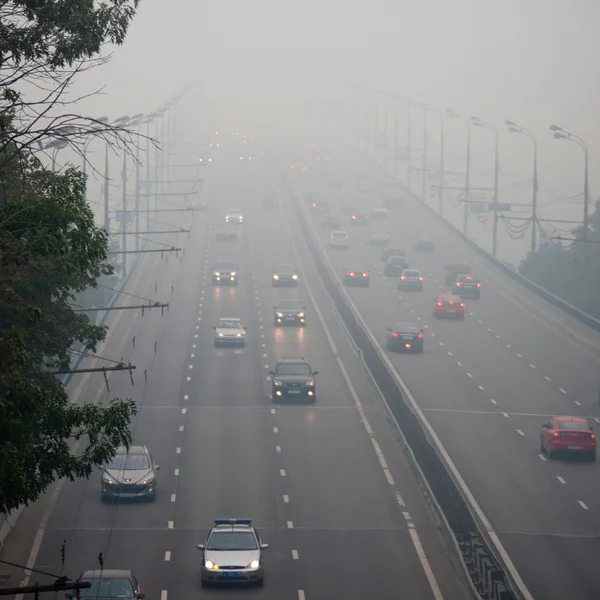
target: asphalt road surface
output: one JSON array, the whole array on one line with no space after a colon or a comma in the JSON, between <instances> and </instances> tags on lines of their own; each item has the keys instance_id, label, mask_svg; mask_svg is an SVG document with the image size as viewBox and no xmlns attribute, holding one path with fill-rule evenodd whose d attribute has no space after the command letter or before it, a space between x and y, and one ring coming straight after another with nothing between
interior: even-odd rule
<instances>
[{"instance_id":1,"label":"asphalt road surface","mask_svg":"<svg viewBox=\"0 0 600 600\"><path fill-rule=\"evenodd\" d=\"M65 573L74 578L84 569L97 567L97 555L103 552L105 568L132 568L150 600L198 597L296 599L316 600L377 598L458 599L471 597L454 550L425 503L373 385L355 355L327 299L292 220L278 173L269 161L239 164L236 149L223 148L206 176L205 197L211 210L197 217L182 260L150 263L138 274L134 293L160 299L162 289L169 298L169 313L151 315L152 321L124 316L106 354L129 357L139 365L134 387L126 373L111 378L111 395L134 396L140 408L134 423L134 443L147 445L160 466L158 495L154 503L101 504L99 473L87 481L64 484L30 510L3 556L49 573ZM199 553L195 546L203 540L215 517L251 517L270 547L267 551L265 588L258 590L202 590L199 584ZM274 405L269 397L268 373L278 357L304 355L318 372L316 406ZM220 316L240 317L248 328L245 348L214 348L213 324ZM307 305L307 326L302 329L273 327L272 307L279 298L301 298ZM228 206L240 207L246 216L237 242L215 241L215 233ZM230 257L238 263L240 281L237 287L213 287L210 276L213 261ZM273 288L270 269L283 262L298 265L301 275L298 288ZM281 207L270 211L261 206L262 193L273 188L281 198ZM108 397L101 383L91 377L82 391L87 396ZM66 541L66 564L61 564L60 545ZM42 583L50 580L38 572L30 580Z\"/></svg>"},{"instance_id":2,"label":"asphalt road surface","mask_svg":"<svg viewBox=\"0 0 600 600\"><path fill-rule=\"evenodd\" d=\"M600 465L578 460L549 460L540 451L540 427L552 415L587 416L592 425L600 423L599 388L600 336L520 286L471 251L468 246L416 202L408 202L403 210L391 211L386 220L372 219L368 227L351 226L349 216L341 213L334 194L327 192L326 182L333 177L343 183L342 195L356 196L356 172L368 170L364 159L348 153L337 156L329 174L311 171L294 176L294 183L301 197L307 189L321 190L352 239L350 251L325 249L341 279L343 268L370 270L371 288L346 288L349 295L380 342L385 344L386 328L399 321L412 321L425 329L425 351L423 355L390 354L390 358L435 429L496 531L533 596L544 600L568 598L596 599L600 585L596 559L600 546ZM464 321L437 320L432 316L433 299L448 289L444 284L444 265L450 262L467 262L484 283L480 300L465 300L467 313ZM369 239L373 230L387 231L395 237L391 245L405 245L409 248L410 266L421 270L425 278L424 292L397 291L397 278L383 277L382 248L370 246ZM421 234L428 234L436 241L434 253L416 253L412 246ZM325 248L328 231L320 228L321 215L310 216Z\"/></svg>"}]
</instances>

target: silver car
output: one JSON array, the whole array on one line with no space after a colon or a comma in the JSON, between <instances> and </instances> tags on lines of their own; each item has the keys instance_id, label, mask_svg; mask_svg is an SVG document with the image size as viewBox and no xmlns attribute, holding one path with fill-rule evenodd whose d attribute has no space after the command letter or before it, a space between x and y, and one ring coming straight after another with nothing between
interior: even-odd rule
<instances>
[{"instance_id":1,"label":"silver car","mask_svg":"<svg viewBox=\"0 0 600 600\"><path fill-rule=\"evenodd\" d=\"M258 533L252 525L251 519L216 519L214 527L210 531L204 544L198 544L198 549L202 551L201 574L201 584L204 586L217 583L252 584L262 586L264 581L264 567L263 550L268 549L268 544L261 543Z\"/></svg>"},{"instance_id":2,"label":"silver car","mask_svg":"<svg viewBox=\"0 0 600 600\"><path fill-rule=\"evenodd\" d=\"M215 347L223 345L232 345L245 346L245 339L247 327L245 327L240 319L236 318L220 318L216 325L212 328L215 330Z\"/></svg>"},{"instance_id":3,"label":"silver car","mask_svg":"<svg viewBox=\"0 0 600 600\"><path fill-rule=\"evenodd\" d=\"M331 248L345 249L349 249L350 246L348 234L344 231L332 231L329 236L328 241L328 246Z\"/></svg>"},{"instance_id":4,"label":"silver car","mask_svg":"<svg viewBox=\"0 0 600 600\"><path fill-rule=\"evenodd\" d=\"M160 468L153 460L146 446L130 446L129 451L124 447L119 447L115 455L109 463L104 466L101 479L101 499L106 501L112 498L129 499L143 499L154 500L156 495L157 478L156 473Z\"/></svg>"}]
</instances>

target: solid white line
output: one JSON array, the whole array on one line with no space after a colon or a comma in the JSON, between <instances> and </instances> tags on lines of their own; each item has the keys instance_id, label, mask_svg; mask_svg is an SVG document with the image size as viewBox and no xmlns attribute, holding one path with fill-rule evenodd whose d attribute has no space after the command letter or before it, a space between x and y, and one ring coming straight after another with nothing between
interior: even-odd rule
<instances>
[{"instance_id":1,"label":"solid white line","mask_svg":"<svg viewBox=\"0 0 600 600\"><path fill-rule=\"evenodd\" d=\"M304 590L298 590L298 600L306 600L305 594Z\"/></svg>"},{"instance_id":2,"label":"solid white line","mask_svg":"<svg viewBox=\"0 0 600 600\"><path fill-rule=\"evenodd\" d=\"M558 476L557 477L558 481L562 484L566 484L566 482L562 477Z\"/></svg>"},{"instance_id":3,"label":"solid white line","mask_svg":"<svg viewBox=\"0 0 600 600\"><path fill-rule=\"evenodd\" d=\"M430 586L435 600L443 600L443 595L438 585L426 555L424 551L416 529L409 527L409 533L421 564L424 570L425 574Z\"/></svg>"},{"instance_id":4,"label":"solid white line","mask_svg":"<svg viewBox=\"0 0 600 600\"><path fill-rule=\"evenodd\" d=\"M388 467L388 466L384 456L378 443L375 438L371 438L371 441L376 453L381 466L384 470L389 468Z\"/></svg>"},{"instance_id":5,"label":"solid white line","mask_svg":"<svg viewBox=\"0 0 600 600\"><path fill-rule=\"evenodd\" d=\"M172 503L176 502L176 494L171 494L171 496L170 500Z\"/></svg>"},{"instance_id":6,"label":"solid white line","mask_svg":"<svg viewBox=\"0 0 600 600\"><path fill-rule=\"evenodd\" d=\"M289 503L289 496L287 495L283 495L283 502L285 503Z\"/></svg>"},{"instance_id":7,"label":"solid white line","mask_svg":"<svg viewBox=\"0 0 600 600\"><path fill-rule=\"evenodd\" d=\"M583 502L579 500L577 502L584 510L588 510L588 509L587 505Z\"/></svg>"},{"instance_id":8,"label":"solid white line","mask_svg":"<svg viewBox=\"0 0 600 600\"><path fill-rule=\"evenodd\" d=\"M167 600L168 596L168 591L166 590L161 590L161 595L160 599L163 600Z\"/></svg>"},{"instance_id":9,"label":"solid white line","mask_svg":"<svg viewBox=\"0 0 600 600\"><path fill-rule=\"evenodd\" d=\"M286 471L284 469L280 469L280 475L283 477L287 476L286 475Z\"/></svg>"},{"instance_id":10,"label":"solid white line","mask_svg":"<svg viewBox=\"0 0 600 600\"><path fill-rule=\"evenodd\" d=\"M293 527L293 522L291 521L287 521L287 528L289 529L293 529L294 525Z\"/></svg>"},{"instance_id":11,"label":"solid white line","mask_svg":"<svg viewBox=\"0 0 600 600\"><path fill-rule=\"evenodd\" d=\"M384 473L390 485L395 486L395 483L393 478L389 470L390 469L384 469Z\"/></svg>"},{"instance_id":12,"label":"solid white line","mask_svg":"<svg viewBox=\"0 0 600 600\"><path fill-rule=\"evenodd\" d=\"M542 453L538 453L539 458L543 461L546 461L547 460L545 456Z\"/></svg>"},{"instance_id":13,"label":"solid white line","mask_svg":"<svg viewBox=\"0 0 600 600\"><path fill-rule=\"evenodd\" d=\"M564 394L567 394L566 390L562 389L564 388L559 388L559 391Z\"/></svg>"},{"instance_id":14,"label":"solid white line","mask_svg":"<svg viewBox=\"0 0 600 600\"><path fill-rule=\"evenodd\" d=\"M298 551L294 549L292 549L292 556L293 560L298 560L299 558Z\"/></svg>"},{"instance_id":15,"label":"solid white line","mask_svg":"<svg viewBox=\"0 0 600 600\"><path fill-rule=\"evenodd\" d=\"M171 551L166 551L165 553L164 560L166 561L170 561L171 559Z\"/></svg>"},{"instance_id":16,"label":"solid white line","mask_svg":"<svg viewBox=\"0 0 600 600\"><path fill-rule=\"evenodd\" d=\"M516 432L520 434L518 435L525 436L524 432L519 429L515 430L518 431Z\"/></svg>"}]
</instances>

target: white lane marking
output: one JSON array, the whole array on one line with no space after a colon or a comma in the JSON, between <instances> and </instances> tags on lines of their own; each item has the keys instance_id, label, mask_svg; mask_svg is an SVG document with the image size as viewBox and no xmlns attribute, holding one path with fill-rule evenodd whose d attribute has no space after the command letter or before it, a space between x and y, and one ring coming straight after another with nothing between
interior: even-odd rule
<instances>
[{"instance_id":1,"label":"white lane marking","mask_svg":"<svg viewBox=\"0 0 600 600\"><path fill-rule=\"evenodd\" d=\"M171 559L171 551L166 551L165 553L164 560L166 561L170 561Z\"/></svg>"},{"instance_id":2,"label":"white lane marking","mask_svg":"<svg viewBox=\"0 0 600 600\"><path fill-rule=\"evenodd\" d=\"M276 446L276 452L281 453L281 448L280 446Z\"/></svg>"},{"instance_id":3,"label":"white lane marking","mask_svg":"<svg viewBox=\"0 0 600 600\"><path fill-rule=\"evenodd\" d=\"M166 590L161 590L161 593L160 600L167 600L168 596L168 591Z\"/></svg>"},{"instance_id":4,"label":"white lane marking","mask_svg":"<svg viewBox=\"0 0 600 600\"><path fill-rule=\"evenodd\" d=\"M522 355L520 353L516 353L516 356L520 358L522 358Z\"/></svg>"},{"instance_id":5,"label":"white lane marking","mask_svg":"<svg viewBox=\"0 0 600 600\"><path fill-rule=\"evenodd\" d=\"M508 413L504 412L502 413L505 418L509 418L509 417Z\"/></svg>"},{"instance_id":6,"label":"white lane marking","mask_svg":"<svg viewBox=\"0 0 600 600\"><path fill-rule=\"evenodd\" d=\"M450 356L452 356L452 352L451 351L447 351L447 355Z\"/></svg>"},{"instance_id":7,"label":"white lane marking","mask_svg":"<svg viewBox=\"0 0 600 600\"><path fill-rule=\"evenodd\" d=\"M476 321L480 324L483 324L483 321L482 320L478 320Z\"/></svg>"},{"instance_id":8,"label":"white lane marking","mask_svg":"<svg viewBox=\"0 0 600 600\"><path fill-rule=\"evenodd\" d=\"M443 600L443 596L441 590L438 585L435 577L421 543L420 539L414 526L415 525L409 522L408 530L419 559L424 570L435 600Z\"/></svg>"},{"instance_id":9,"label":"white lane marking","mask_svg":"<svg viewBox=\"0 0 600 600\"><path fill-rule=\"evenodd\" d=\"M304 590L298 590L298 600L306 600L305 594Z\"/></svg>"},{"instance_id":10,"label":"white lane marking","mask_svg":"<svg viewBox=\"0 0 600 600\"><path fill-rule=\"evenodd\" d=\"M198 334L194 334L194 338L198 338Z\"/></svg>"},{"instance_id":11,"label":"white lane marking","mask_svg":"<svg viewBox=\"0 0 600 600\"><path fill-rule=\"evenodd\" d=\"M185 394L187 395L184 395L184 400L188 400L189 399L189 395Z\"/></svg>"},{"instance_id":12,"label":"white lane marking","mask_svg":"<svg viewBox=\"0 0 600 600\"><path fill-rule=\"evenodd\" d=\"M186 377L186 381L191 381L191 376L187 376L189 377Z\"/></svg>"},{"instance_id":13,"label":"white lane marking","mask_svg":"<svg viewBox=\"0 0 600 600\"><path fill-rule=\"evenodd\" d=\"M600 419L596 417L592 418L597 422L600 423Z\"/></svg>"},{"instance_id":14,"label":"white lane marking","mask_svg":"<svg viewBox=\"0 0 600 600\"><path fill-rule=\"evenodd\" d=\"M467 372L466 375L470 378L474 377L473 376L472 374Z\"/></svg>"},{"instance_id":15,"label":"white lane marking","mask_svg":"<svg viewBox=\"0 0 600 600\"><path fill-rule=\"evenodd\" d=\"M196 344L192 344L192 348L196 348L198 346Z\"/></svg>"},{"instance_id":16,"label":"white lane marking","mask_svg":"<svg viewBox=\"0 0 600 600\"><path fill-rule=\"evenodd\" d=\"M533 364L529 364L530 368L535 369L535 366Z\"/></svg>"},{"instance_id":17,"label":"white lane marking","mask_svg":"<svg viewBox=\"0 0 600 600\"><path fill-rule=\"evenodd\" d=\"M286 471L284 469L280 469L280 475L283 477L287 476L286 475Z\"/></svg>"},{"instance_id":18,"label":"white lane marking","mask_svg":"<svg viewBox=\"0 0 600 600\"><path fill-rule=\"evenodd\" d=\"M482 392L484 389L485 388L481 385L478 385L478 387Z\"/></svg>"},{"instance_id":19,"label":"white lane marking","mask_svg":"<svg viewBox=\"0 0 600 600\"><path fill-rule=\"evenodd\" d=\"M268 369L270 367L266 364L265 363L264 368Z\"/></svg>"},{"instance_id":20,"label":"white lane marking","mask_svg":"<svg viewBox=\"0 0 600 600\"><path fill-rule=\"evenodd\" d=\"M547 460L545 456L542 453L538 453L539 458L543 461L546 461Z\"/></svg>"},{"instance_id":21,"label":"white lane marking","mask_svg":"<svg viewBox=\"0 0 600 600\"><path fill-rule=\"evenodd\" d=\"M378 443L374 437L370 439L377 455L379 462L381 466L384 470L388 469L388 466L384 456Z\"/></svg>"},{"instance_id":22,"label":"white lane marking","mask_svg":"<svg viewBox=\"0 0 600 600\"><path fill-rule=\"evenodd\" d=\"M388 481L388 482L391 486L395 486L395 482L389 470L390 469L384 469L384 473Z\"/></svg>"},{"instance_id":23,"label":"white lane marking","mask_svg":"<svg viewBox=\"0 0 600 600\"><path fill-rule=\"evenodd\" d=\"M278 429L277 427L273 427L273 431L274 433L278 433Z\"/></svg>"},{"instance_id":24,"label":"white lane marking","mask_svg":"<svg viewBox=\"0 0 600 600\"><path fill-rule=\"evenodd\" d=\"M293 529L294 525L293 527L293 522L291 521L287 521L287 528L289 529Z\"/></svg>"},{"instance_id":25,"label":"white lane marking","mask_svg":"<svg viewBox=\"0 0 600 600\"><path fill-rule=\"evenodd\" d=\"M267 354L263 354L263 358L267 358Z\"/></svg>"},{"instance_id":26,"label":"white lane marking","mask_svg":"<svg viewBox=\"0 0 600 600\"><path fill-rule=\"evenodd\" d=\"M582 501L578 500L578 504L585 510L587 510L589 509L587 505Z\"/></svg>"},{"instance_id":27,"label":"white lane marking","mask_svg":"<svg viewBox=\"0 0 600 600\"><path fill-rule=\"evenodd\" d=\"M174 529L174 521L168 521L168 529Z\"/></svg>"},{"instance_id":28,"label":"white lane marking","mask_svg":"<svg viewBox=\"0 0 600 600\"><path fill-rule=\"evenodd\" d=\"M187 412L187 408L182 408L181 410L181 414L186 414ZM187 397L186 398L187 400Z\"/></svg>"},{"instance_id":29,"label":"white lane marking","mask_svg":"<svg viewBox=\"0 0 600 600\"><path fill-rule=\"evenodd\" d=\"M283 495L283 502L285 503L289 503L289 495Z\"/></svg>"},{"instance_id":30,"label":"white lane marking","mask_svg":"<svg viewBox=\"0 0 600 600\"><path fill-rule=\"evenodd\" d=\"M564 388L559 388L559 391L564 394L567 394L566 390L562 389Z\"/></svg>"},{"instance_id":31,"label":"white lane marking","mask_svg":"<svg viewBox=\"0 0 600 600\"><path fill-rule=\"evenodd\" d=\"M190 358L194 358L195 356L195 355L193 352L190 356Z\"/></svg>"},{"instance_id":32,"label":"white lane marking","mask_svg":"<svg viewBox=\"0 0 600 600\"><path fill-rule=\"evenodd\" d=\"M181 447L177 447L176 450L176 454L181 454Z\"/></svg>"},{"instance_id":33,"label":"white lane marking","mask_svg":"<svg viewBox=\"0 0 600 600\"><path fill-rule=\"evenodd\" d=\"M432 332L429 334L433 337L435 337L435 333L433 332Z\"/></svg>"},{"instance_id":34,"label":"white lane marking","mask_svg":"<svg viewBox=\"0 0 600 600\"><path fill-rule=\"evenodd\" d=\"M182 432L184 431L184 425L182 425L179 427L179 431Z\"/></svg>"},{"instance_id":35,"label":"white lane marking","mask_svg":"<svg viewBox=\"0 0 600 600\"><path fill-rule=\"evenodd\" d=\"M494 399L490 399L490 402L495 405L497 405L497 401Z\"/></svg>"},{"instance_id":36,"label":"white lane marking","mask_svg":"<svg viewBox=\"0 0 600 600\"><path fill-rule=\"evenodd\" d=\"M405 507L405 503L403 498L399 492L397 490L396 493L396 500L399 506L401 507Z\"/></svg>"},{"instance_id":37,"label":"white lane marking","mask_svg":"<svg viewBox=\"0 0 600 600\"><path fill-rule=\"evenodd\" d=\"M193 369L193 365L191 363L189 366L189 369Z\"/></svg>"},{"instance_id":38,"label":"white lane marking","mask_svg":"<svg viewBox=\"0 0 600 600\"><path fill-rule=\"evenodd\" d=\"M456 365L457 364L460 368L461 367L463 366L461 362L457 361Z\"/></svg>"},{"instance_id":39,"label":"white lane marking","mask_svg":"<svg viewBox=\"0 0 600 600\"><path fill-rule=\"evenodd\" d=\"M500 339L500 336L496 334L495 337L496 339Z\"/></svg>"},{"instance_id":40,"label":"white lane marking","mask_svg":"<svg viewBox=\"0 0 600 600\"><path fill-rule=\"evenodd\" d=\"M549 382L552 380L547 376L544 376L544 379Z\"/></svg>"},{"instance_id":41,"label":"white lane marking","mask_svg":"<svg viewBox=\"0 0 600 600\"><path fill-rule=\"evenodd\" d=\"M579 406L581 406L581 403L579 401L575 400L574 403Z\"/></svg>"},{"instance_id":42,"label":"white lane marking","mask_svg":"<svg viewBox=\"0 0 600 600\"><path fill-rule=\"evenodd\" d=\"M510 349L511 347L511 345L510 344L506 344L506 347Z\"/></svg>"},{"instance_id":43,"label":"white lane marking","mask_svg":"<svg viewBox=\"0 0 600 600\"><path fill-rule=\"evenodd\" d=\"M493 331L489 328L487 328L487 331L489 332Z\"/></svg>"},{"instance_id":44,"label":"white lane marking","mask_svg":"<svg viewBox=\"0 0 600 600\"><path fill-rule=\"evenodd\" d=\"M566 482L561 476L557 476L558 481L562 484L566 484Z\"/></svg>"},{"instance_id":45,"label":"white lane marking","mask_svg":"<svg viewBox=\"0 0 600 600\"><path fill-rule=\"evenodd\" d=\"M525 436L524 432L522 430L518 429L516 430L519 435L524 436Z\"/></svg>"},{"instance_id":46,"label":"white lane marking","mask_svg":"<svg viewBox=\"0 0 600 600\"><path fill-rule=\"evenodd\" d=\"M294 549L292 549L292 556L293 560L298 560L299 558L298 551Z\"/></svg>"},{"instance_id":47,"label":"white lane marking","mask_svg":"<svg viewBox=\"0 0 600 600\"><path fill-rule=\"evenodd\" d=\"M174 476L179 476L180 472L181 471L177 468L175 469L174 470Z\"/></svg>"},{"instance_id":48,"label":"white lane marking","mask_svg":"<svg viewBox=\"0 0 600 600\"><path fill-rule=\"evenodd\" d=\"M171 494L170 501L173 503L177 502L176 501L176 494Z\"/></svg>"},{"instance_id":49,"label":"white lane marking","mask_svg":"<svg viewBox=\"0 0 600 600\"><path fill-rule=\"evenodd\" d=\"M441 342L438 342L439 346L444 346L443 342L439 341Z\"/></svg>"}]
</instances>

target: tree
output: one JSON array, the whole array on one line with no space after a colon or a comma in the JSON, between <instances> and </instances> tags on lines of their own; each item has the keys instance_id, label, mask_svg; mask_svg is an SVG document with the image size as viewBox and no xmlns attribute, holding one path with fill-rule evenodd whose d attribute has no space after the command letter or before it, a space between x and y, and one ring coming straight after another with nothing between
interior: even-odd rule
<instances>
[{"instance_id":1,"label":"tree","mask_svg":"<svg viewBox=\"0 0 600 600\"><path fill-rule=\"evenodd\" d=\"M600 318L600 212L598 202L596 208L589 221L587 240L583 239L583 227L578 227L568 238L575 238L573 242L566 241L566 246L557 243L553 252L529 254L519 267L522 274L562 299L594 317Z\"/></svg>"},{"instance_id":2,"label":"tree","mask_svg":"<svg viewBox=\"0 0 600 600\"><path fill-rule=\"evenodd\" d=\"M76 74L106 60L100 54L106 43L121 44L140 0L104 0L101 4L88 0L0 0L0 512L7 512L37 499L55 479L89 477L95 467L107 461L119 446L131 443L129 423L137 408L130 400L114 400L107 406L72 404L54 371L71 363L69 350L76 341L93 351L106 334L106 328L92 325L85 314L77 314L71 307L75 294L96 285L98 278L113 273L107 261L107 233L95 225L92 212L83 199L84 177L72 167L59 174L47 172L32 152L50 138L65 140L77 149L86 134L107 135L126 146L122 131L64 110L77 100L68 100L67 91ZM71 441L79 440L82 447L75 455Z\"/></svg>"}]
</instances>

